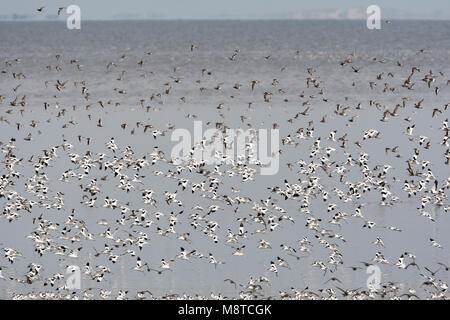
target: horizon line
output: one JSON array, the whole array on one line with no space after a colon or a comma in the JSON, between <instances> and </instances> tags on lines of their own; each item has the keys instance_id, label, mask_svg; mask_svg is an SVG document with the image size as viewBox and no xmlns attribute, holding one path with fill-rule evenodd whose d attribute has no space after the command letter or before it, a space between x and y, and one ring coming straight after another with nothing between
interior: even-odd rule
<instances>
[{"instance_id":1,"label":"horizon line","mask_svg":"<svg viewBox=\"0 0 450 320\"><path fill-rule=\"evenodd\" d=\"M317 18L262 18L264 17L256 18L239 18L234 18L106 18L84 19L82 21L94 22L125 21L366 21L366 19L351 19ZM450 21L450 18L383 18L382 21L430 21ZM65 19L0 19L0 22L65 22Z\"/></svg>"}]
</instances>

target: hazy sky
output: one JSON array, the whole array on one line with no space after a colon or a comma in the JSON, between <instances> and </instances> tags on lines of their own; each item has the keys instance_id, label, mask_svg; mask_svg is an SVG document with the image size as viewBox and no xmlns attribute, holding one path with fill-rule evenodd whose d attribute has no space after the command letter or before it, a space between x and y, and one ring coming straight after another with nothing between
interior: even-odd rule
<instances>
[{"instance_id":1,"label":"hazy sky","mask_svg":"<svg viewBox=\"0 0 450 320\"><path fill-rule=\"evenodd\" d=\"M258 18L265 17L270 18L287 17L302 11L331 9L364 8L371 4L375 4L390 10L411 12L415 19L423 14L427 17L442 17L450 19L450 15L444 16L450 12L450 0L370 0L318 0L314 1L292 0L182 0L125 0L120 1L114 0L72 0L68 1L62 0L2 0L0 8L0 16L19 14L36 15L36 7L46 6L47 14L55 14L57 7L67 6L71 4L80 5L83 19L108 19L120 17L134 17L138 16L145 17L155 17L171 19L190 19L194 18L207 19L234 17L241 18Z\"/></svg>"}]
</instances>

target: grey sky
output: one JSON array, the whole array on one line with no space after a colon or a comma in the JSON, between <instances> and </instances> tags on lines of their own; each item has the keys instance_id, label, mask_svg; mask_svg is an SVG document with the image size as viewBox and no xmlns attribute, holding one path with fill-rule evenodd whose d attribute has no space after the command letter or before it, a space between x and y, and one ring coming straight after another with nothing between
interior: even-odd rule
<instances>
[{"instance_id":1,"label":"grey sky","mask_svg":"<svg viewBox=\"0 0 450 320\"><path fill-rule=\"evenodd\" d=\"M326 12L352 8L365 9L368 5L375 4L380 6L385 17L415 18L450 19L450 0L431 0L427 1L419 0L319 0L314 1L292 0L170 0L129 0L125 1L105 0L71 0L67 1L45 0L10 0L2 2L0 9L0 19L14 14L27 15L28 18L37 19L50 15L55 15L58 7L67 6L71 4L76 4L80 6L83 19L149 18L180 19L205 19L228 18L281 18L306 17L300 13L312 11ZM46 11L39 17L34 17L37 15L36 8L46 5Z\"/></svg>"}]
</instances>

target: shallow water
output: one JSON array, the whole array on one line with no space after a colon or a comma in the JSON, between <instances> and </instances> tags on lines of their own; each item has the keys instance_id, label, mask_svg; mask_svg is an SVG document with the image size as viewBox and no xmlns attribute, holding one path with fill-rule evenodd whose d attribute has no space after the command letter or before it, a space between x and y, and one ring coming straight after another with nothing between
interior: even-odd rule
<instances>
[{"instance_id":1,"label":"shallow water","mask_svg":"<svg viewBox=\"0 0 450 320\"><path fill-rule=\"evenodd\" d=\"M23 256L10 265L5 258L0 258L0 265L7 267L2 274L24 279L28 263L43 264L43 279L65 271L66 265L107 265L112 271L98 284L83 275L81 291L89 289L129 290L131 298L136 291L149 289L155 297L174 292L209 296L211 292L234 298L241 291L223 280L228 278L245 285L251 277L267 276L272 283L263 286L262 295L279 297L279 292L307 287L316 290L337 285L327 281L332 275L340 279L342 288L365 288L368 275L361 261L371 261L379 250L389 261L389 265L380 265L383 284L392 281L402 283L402 290L413 288L427 298L422 285L425 266L435 271L438 262L449 263L450 232L449 215L439 206L428 205L426 211L431 212L436 222L419 215L420 195L411 198L402 190L404 179L419 181L420 177L408 177L406 161L418 145L418 135L427 136L432 147L428 150L421 148L419 161L430 160L430 168L442 187L449 173L444 156L446 148L440 144L445 133L439 129L449 112L443 109L449 98L449 89L446 85L450 59L449 22L405 21L384 25L382 30L366 30L365 22L325 21L304 22L284 21L252 21L84 22L81 30L67 30L62 22L0 22L0 61L7 74L0 74L0 94L5 96L0 112L10 123L0 122L2 148L15 136L15 156L25 159L16 169L22 174L13 189L27 199L35 199L23 189L27 179L33 175L33 164L26 161L35 153L35 161L42 151L63 144L63 137L74 146L70 151L57 150L57 158L44 171L49 179L49 198L63 192L65 205L60 211L36 206L29 212L21 210L19 218L12 222L0 217L1 245L21 252ZM206 207L216 202L180 189L176 180L154 175L153 170L175 171L168 162L159 162L139 173L146 177L129 194L117 188L119 181L111 172L93 168L88 177L62 182L57 180L68 167L82 174L82 169L70 162L68 153L104 152L109 160L116 156L104 146L113 136L121 151L131 145L136 159L150 153L155 146L164 151L168 161L173 145L170 131L154 140L151 130L166 130L169 123L193 132L193 120L203 121L203 127L215 127L215 122L223 122L231 128L246 128L249 122L256 128L271 128L273 123L279 123L280 137L294 136L298 128L315 127L314 139L297 140L300 146L281 145L280 168L275 176L255 175L254 181L243 182L239 176L220 176L221 184L216 194L233 197L231 186L242 191L237 195L249 197L253 202L239 205L238 213L224 201L217 203L223 208L209 217L220 224L218 244L191 226L188 217L196 204ZM357 161L360 151L369 154L369 169L387 164L392 166L386 177L392 194L400 198L391 206L380 206L380 192L373 190L346 203L338 198L333 189L348 190L345 181L357 182L363 179L359 167L354 166L341 183L338 173L329 178L320 168L315 174L330 195L325 204L320 195L310 198L310 213L323 219L320 227L345 236L346 243L334 238L328 241L338 244L344 264L326 273L310 265L316 260L328 262L328 251L315 239L316 232L305 227L306 214L299 211L301 202L270 193L267 187L284 187L285 178L292 184L310 177L298 173L298 164L291 170L286 166L301 159L309 163L309 153L314 140L320 136L322 145L336 148L330 160L340 164L346 161L345 150ZM95 256L94 247L98 252L113 241L98 236L107 228L96 223L105 218L121 239L129 232L145 231L151 240L138 255L153 268L158 268L161 259L173 259L182 247L209 255L226 263L215 268L206 259L176 260L172 265L173 270L161 274L134 271L135 257L121 256L114 266L105 255ZM34 250L32 240L25 238L35 229L31 219L40 215L63 226L73 208L77 219L83 219L96 240L72 244L57 237L59 231L51 233L57 244L83 248L78 259L46 253L41 258ZM282 221L276 231L250 235L260 226L250 221L245 227L250 233L235 246L246 245L244 257L234 256L232 246L225 242L228 228L237 234L239 225L236 219L256 214L250 207L271 196L296 222ZM145 208L154 223L150 228L115 226L121 211L102 208L105 195L118 200L119 206L129 202L132 209ZM13 294L56 290L44 286L41 280L28 284L0 280L0 298L11 298ZM108 181L98 181L101 188L95 209L81 205L83 193L79 185L109 174ZM167 229L169 213L184 210L175 228L178 234L190 231L192 243L177 240L175 235L159 236L155 228ZM312 243L311 252L298 260L280 250L280 243L298 247L298 240L306 236ZM420 271L413 267L403 270L393 266L400 255L407 251L416 255ZM331 201L349 215L341 226L331 225L327 205ZM329 102L323 101L318 88L306 88L307 67L313 67ZM407 107L386 122L380 122L385 107L391 110L407 96ZM400 87L413 66L421 67L413 91ZM363 228L364 220L351 217L358 204L364 204L362 212L366 219L378 223L374 229ZM156 208L142 203L141 189L155 189ZM277 276L267 270L278 255L288 261L290 269L279 267ZM326 139L332 130L337 130L336 138L348 133L348 145L344 150L335 142ZM176 191L184 207L164 203L164 191ZM429 89L420 79L430 70L443 73ZM360 149L353 142L362 140L364 131L372 128L380 131L380 138L365 140ZM85 100L73 82L85 80L90 91L89 101ZM301 116L292 123L286 121L307 108L301 103L310 100L309 116ZM25 107L10 107L9 102L25 94L27 102ZM171 82L171 93L151 101L150 96L166 89L165 82ZM204 175L184 172L180 175L196 182L205 181ZM346 117L335 114L336 104L351 106ZM399 146L400 159L384 152L387 146ZM270 242L273 249L256 249L260 238ZM154 127L146 134L134 124L139 121ZM414 122L414 142L403 132ZM350 65L339 65L352 51L356 54ZM69 82L61 92L55 89L56 80ZM377 236L383 239L385 248L370 244ZM274 93L269 104L261 97L266 90ZM436 275L444 282L448 282L448 272L442 270ZM90 145L78 141L78 135L93 138ZM385 82L396 88L395 92L382 92ZM13 79L11 72L25 73L26 79ZM241 49L235 62L229 60L236 47ZM434 238L444 249L431 247L429 238ZM149 112L140 106L140 98L153 108ZM443 113L431 118L432 108L440 108ZM70 59L78 59L83 66L79 71ZM424 97L423 110L412 107ZM153 215L157 210L166 214L159 221ZM16 58L22 60L7 67L3 63ZM260 81L253 92L249 84L256 79ZM369 105L369 99L380 103L381 109ZM98 100L113 102L101 109ZM368 87L369 80L378 83L374 90ZM113 88L126 89L127 94L118 94ZM389 231L388 226L397 226L402 232ZM117 64L108 71L106 66L111 60ZM363 68L357 73L351 71L351 65ZM202 76L202 68L210 70L213 74ZM127 70L121 81L116 80L122 70ZM441 92L435 96L433 86L440 86ZM96 127L98 118L102 118L103 128ZM382 63L372 61L375 56L386 61ZM240 90L232 88L235 83L243 84ZM4 207L8 201L0 197L0 205ZM352 123L348 121L353 114L359 117ZM135 172L124 168L131 179ZM39 124L34 128L29 125L32 119ZM42 107L46 100L50 105L47 111ZM129 125L124 131L119 125L125 122ZM68 110L64 116L57 116L62 109ZM32 142L23 140L31 132ZM182 78L180 83L175 83L172 77ZM222 90L213 89L223 81ZM23 124L19 131L14 125L18 122ZM247 115L247 120L242 123L240 115ZM123 252L126 248L116 248L113 252ZM271 85L275 78L279 80L278 86ZM354 272L349 266L363 267ZM197 118L186 118L187 114L195 114ZM191 52L192 42L199 47ZM142 68L136 64L142 59L144 63ZM397 67L397 61L402 61L404 67ZM319 122L327 114L327 123ZM222 102L225 109L215 109ZM1 174L7 173L2 163ZM383 80L375 80L383 72ZM298 97L303 90L306 98ZM362 110L354 108L360 102ZM418 54L423 47L427 52Z\"/></svg>"}]
</instances>

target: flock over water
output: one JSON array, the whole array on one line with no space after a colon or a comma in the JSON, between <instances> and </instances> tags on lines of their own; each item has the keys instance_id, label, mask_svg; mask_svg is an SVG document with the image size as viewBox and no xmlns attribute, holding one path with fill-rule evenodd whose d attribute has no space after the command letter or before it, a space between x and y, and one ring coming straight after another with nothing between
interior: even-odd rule
<instances>
[{"instance_id":1,"label":"flock over water","mask_svg":"<svg viewBox=\"0 0 450 320\"><path fill-rule=\"evenodd\" d=\"M178 38L176 55L144 45L131 49L125 39L112 50L77 54L41 46L38 58L24 52L8 56L0 55L0 209L0 297L10 299L447 299L450 261L449 212L450 167L449 134L450 75L445 68L437 69L432 47L418 47L402 55L373 55L350 48L346 54L315 55L301 48L272 52L256 47L241 47L231 42L219 49ZM231 158L224 153L236 147L226 134L227 129L252 133L244 144L246 152L262 143L254 133L263 128L279 132L276 151L266 145L269 158L279 158L277 172L261 175L262 162L246 153ZM223 150L213 154L214 164L193 155L211 145L211 136L190 143L183 162L175 161L171 152L177 143L172 136L178 128L194 133L194 121L202 121L204 129L212 129Z\"/></svg>"}]
</instances>

